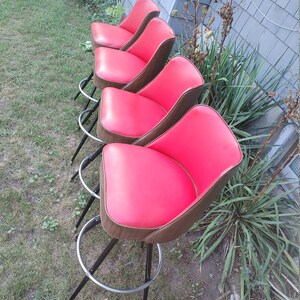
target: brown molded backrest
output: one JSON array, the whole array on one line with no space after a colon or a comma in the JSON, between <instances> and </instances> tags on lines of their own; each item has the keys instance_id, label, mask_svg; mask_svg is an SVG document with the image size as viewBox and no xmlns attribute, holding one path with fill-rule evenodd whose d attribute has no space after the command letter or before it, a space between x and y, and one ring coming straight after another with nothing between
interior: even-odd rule
<instances>
[{"instance_id":1,"label":"brown molded backrest","mask_svg":"<svg viewBox=\"0 0 300 300\"><path fill-rule=\"evenodd\" d=\"M204 84L203 78L198 69L186 58L182 56L174 56L168 63L162 71L146 86L138 92L138 94L154 101L164 108L167 113L163 119L150 131L136 141L135 144L144 146L145 145L160 135L165 131L176 123L192 106L196 104L203 90Z\"/></svg>"},{"instance_id":2,"label":"brown molded backrest","mask_svg":"<svg viewBox=\"0 0 300 300\"><path fill-rule=\"evenodd\" d=\"M157 5L151 0L137 0L135 4L129 13L118 26L132 33L133 35L129 42L122 47L121 50L125 50L129 48L138 38L144 30L147 25L152 18L159 16L160 11Z\"/></svg>"},{"instance_id":3,"label":"brown molded backrest","mask_svg":"<svg viewBox=\"0 0 300 300\"><path fill-rule=\"evenodd\" d=\"M125 50L138 57L147 63L143 71L135 78L122 89L124 89L132 92L136 92L138 91L147 84L162 70L164 66L167 61L175 41L175 35L172 29L164 20L157 18L153 18L148 24L144 31L133 45L129 49Z\"/></svg>"},{"instance_id":4,"label":"brown molded backrest","mask_svg":"<svg viewBox=\"0 0 300 300\"><path fill-rule=\"evenodd\" d=\"M181 120L166 132L155 140L146 146L147 147L160 152L175 160L189 175L197 190L197 198L179 215L167 224L149 234L144 240L148 243L160 243L169 241L174 239L186 232L208 207L217 196L233 174L242 160L242 153L239 145L234 135L228 126L218 113L210 107L202 105L197 105L191 109Z\"/></svg>"}]
</instances>

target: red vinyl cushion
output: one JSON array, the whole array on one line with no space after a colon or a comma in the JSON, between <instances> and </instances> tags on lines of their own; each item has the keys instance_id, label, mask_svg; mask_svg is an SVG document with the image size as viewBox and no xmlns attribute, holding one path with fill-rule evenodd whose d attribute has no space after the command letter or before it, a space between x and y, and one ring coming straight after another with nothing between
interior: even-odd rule
<instances>
[{"instance_id":1,"label":"red vinyl cushion","mask_svg":"<svg viewBox=\"0 0 300 300\"><path fill-rule=\"evenodd\" d=\"M119 49L123 46L132 38L133 34L127 30L120 27L98 22L93 22L91 25L91 30L93 39L96 43L96 44L111 48Z\"/></svg>"},{"instance_id":2,"label":"red vinyl cushion","mask_svg":"<svg viewBox=\"0 0 300 300\"><path fill-rule=\"evenodd\" d=\"M149 98L161 105L167 111L169 111L181 96L185 92L193 88L204 85L204 81L202 76L199 71L189 60L182 56L174 56L168 63L160 73L156 76L154 80L144 87L138 94L145 97Z\"/></svg>"},{"instance_id":3,"label":"red vinyl cushion","mask_svg":"<svg viewBox=\"0 0 300 300\"><path fill-rule=\"evenodd\" d=\"M170 27L164 20L157 18L152 18L143 32L137 40L127 51L135 55L141 59L146 62L150 61L150 60L161 44L166 40L171 39L175 37L174 33Z\"/></svg>"},{"instance_id":4,"label":"red vinyl cushion","mask_svg":"<svg viewBox=\"0 0 300 300\"><path fill-rule=\"evenodd\" d=\"M237 165L242 160L242 154L239 145L229 127L215 110L207 106L199 105L190 110L179 122L172 127L164 134L146 146L149 148L160 152L175 160L184 167L191 176L197 187L198 194L203 194L228 170Z\"/></svg>"},{"instance_id":5,"label":"red vinyl cushion","mask_svg":"<svg viewBox=\"0 0 300 300\"><path fill-rule=\"evenodd\" d=\"M156 5L152 0L137 0L135 4L130 12L127 17L123 20L119 26L134 34L139 28L141 25L143 21L149 12L159 12L159 8Z\"/></svg>"},{"instance_id":6,"label":"red vinyl cushion","mask_svg":"<svg viewBox=\"0 0 300 300\"><path fill-rule=\"evenodd\" d=\"M151 149L139 146L124 144L113 143L105 146L103 152L104 178L105 178L104 189L105 198L104 201L107 214L114 222L125 226L141 228L156 228L167 223L175 217L191 203L197 196L194 184L189 175L177 162L165 155Z\"/></svg>"},{"instance_id":7,"label":"red vinyl cushion","mask_svg":"<svg viewBox=\"0 0 300 300\"><path fill-rule=\"evenodd\" d=\"M149 131L159 123L162 118L166 115L166 111L157 103L149 99L134 93L114 88L107 87L102 91L101 108L99 111L99 119L103 128L110 132L121 135L131 137L139 137Z\"/></svg>"},{"instance_id":8,"label":"red vinyl cushion","mask_svg":"<svg viewBox=\"0 0 300 300\"><path fill-rule=\"evenodd\" d=\"M109 48L100 47L95 49L95 63L94 72L98 77L107 81L122 83L127 83L134 79L143 69L145 67L146 63L138 57L128 52Z\"/></svg>"}]
</instances>

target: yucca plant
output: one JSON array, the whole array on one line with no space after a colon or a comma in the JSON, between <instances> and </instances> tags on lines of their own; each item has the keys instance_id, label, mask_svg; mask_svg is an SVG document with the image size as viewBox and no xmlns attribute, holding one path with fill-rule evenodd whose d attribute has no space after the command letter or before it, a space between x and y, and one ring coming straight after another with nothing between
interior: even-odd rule
<instances>
[{"instance_id":1,"label":"yucca plant","mask_svg":"<svg viewBox=\"0 0 300 300\"><path fill-rule=\"evenodd\" d=\"M234 9L233 2L229 0L223 3L219 9L218 13L222 21L217 31L211 27L214 21L213 16L207 17L206 27L200 27L198 17L199 11L202 6L200 0L194 1L185 1L184 10L193 22L193 25L188 27L192 36L187 35L186 40L182 39L179 49L180 53L188 57L201 72L205 80L207 89L200 100L200 103L204 103L213 107L222 115L231 128L238 136L243 137L251 136L247 132L248 125L263 115L274 106L280 105L279 101L274 102L272 96L274 96L282 75L287 71L275 72L275 68L269 68L264 71L264 80L258 83L258 78L264 67L258 51L250 51L245 43L241 42L238 44L232 39L228 41L228 38L234 17ZM190 5L193 9L189 12ZM206 16L205 12L202 18Z\"/></svg>"},{"instance_id":2,"label":"yucca plant","mask_svg":"<svg viewBox=\"0 0 300 300\"><path fill-rule=\"evenodd\" d=\"M273 74L271 68L265 72L264 81L258 84L257 79L262 70L263 63L260 60L258 52L248 52L242 44L237 45L235 42L229 42L221 54L214 82L212 89L207 91L202 97L201 102L208 104L217 109L222 116L223 116L234 132L241 136L247 136L247 128L251 122L255 121L273 107L279 105L279 102L274 102L272 96L278 87L281 77L284 71ZM213 42L207 51L208 54L199 69L207 82L211 79L211 67L214 61L217 50L217 43Z\"/></svg>"},{"instance_id":3,"label":"yucca plant","mask_svg":"<svg viewBox=\"0 0 300 300\"><path fill-rule=\"evenodd\" d=\"M280 79L284 71L273 74L271 69L267 70L264 77L264 81L258 84L257 79L258 75L262 72L262 64L257 51L249 52L242 43L238 44L234 41L229 41L220 54L218 66L217 65L212 87L209 89L212 78L214 65L219 49L219 44L216 38L210 41L204 41L205 37L201 36L197 50L203 58L198 68L203 76L207 86L206 92L202 96L200 103L208 104L216 109L223 117L237 136L244 137L250 136L247 132L247 128L249 124L265 114L272 108L281 104L280 101L275 102L271 96L272 96L278 87ZM186 54L183 48L181 53Z\"/></svg>"},{"instance_id":4,"label":"yucca plant","mask_svg":"<svg viewBox=\"0 0 300 300\"><path fill-rule=\"evenodd\" d=\"M194 245L195 252L201 262L208 258L218 247L223 246L224 252L224 262L221 283L223 289L234 270L238 269L240 280L239 288L241 299L283 299L288 299L299 296L299 290L297 286L299 274L299 267L292 257L299 256L299 249L293 234L296 232L299 217L298 204L288 198L289 191L284 193L280 186L284 184L289 180L278 179L277 176L286 164L277 169L272 175L269 171L274 157L270 160L262 159L260 154L268 145L273 135L289 119L284 117L261 146L254 145L255 139L259 136L253 137L248 131L249 125L264 115L275 106L283 104L283 100L275 102L272 98L276 93L281 78L286 70L276 73L270 68L264 72L264 79L258 83L258 76L263 70L263 65L257 50L250 52L243 43L238 44L233 40L227 41L228 36L233 18L233 2L229 0L223 4L218 12L222 20L219 33L212 29L213 17L210 17L204 30L200 29L198 22L194 22L191 38L187 38L187 43L180 48L180 53L190 58L203 75L207 88L199 102L212 106L220 113L243 144L244 159L240 168L201 220L195 224L194 230L201 230L201 235ZM194 21L197 17L200 0L190 1L194 6ZM294 153L288 158L287 163L293 158ZM255 148L259 148L255 155Z\"/></svg>"},{"instance_id":5,"label":"yucca plant","mask_svg":"<svg viewBox=\"0 0 300 300\"><path fill-rule=\"evenodd\" d=\"M240 285L240 294L242 299L273 299L271 295L276 295L278 299L289 299L299 293L298 287L299 267L292 257L299 255L299 249L296 240L293 235L298 228L299 215L298 204L288 197L289 191L283 192L279 186L286 183L287 179L274 179L269 185L268 172L272 161L260 159L248 170L252 158L248 149L240 168L202 219L194 225L194 229L202 231L201 237L194 244L195 252L201 263L210 256L216 248L222 245L224 250L224 261L221 279L221 285L224 289L227 280L230 276L233 269L239 269ZM260 192L268 182L267 188L262 195Z\"/></svg>"}]
</instances>

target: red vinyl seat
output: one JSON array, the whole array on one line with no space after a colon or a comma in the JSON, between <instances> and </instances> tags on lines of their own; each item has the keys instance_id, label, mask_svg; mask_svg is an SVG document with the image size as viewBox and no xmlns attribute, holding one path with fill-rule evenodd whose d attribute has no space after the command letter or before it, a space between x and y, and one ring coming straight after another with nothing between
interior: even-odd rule
<instances>
[{"instance_id":1,"label":"red vinyl seat","mask_svg":"<svg viewBox=\"0 0 300 300\"><path fill-rule=\"evenodd\" d=\"M116 222L125 226L151 229L161 227L177 216L183 210L190 205L197 195L196 187L184 168L174 160L159 152L152 149L133 145L112 143L105 147L103 154L103 170L105 177L106 211L110 218Z\"/></svg>"},{"instance_id":2,"label":"red vinyl seat","mask_svg":"<svg viewBox=\"0 0 300 300\"><path fill-rule=\"evenodd\" d=\"M157 18L153 18L148 24L145 29L139 37L127 50L123 51L101 47L95 49L94 68L94 85L101 90L107 86L119 88L135 92L139 90L156 76L161 70L166 62L175 41L175 34L169 25L161 19Z\"/></svg>"},{"instance_id":3,"label":"red vinyl seat","mask_svg":"<svg viewBox=\"0 0 300 300\"><path fill-rule=\"evenodd\" d=\"M93 49L97 48L98 47L107 47L116 49L120 49L121 48L128 43L133 36L133 34L125 29L119 26L115 26L110 24L95 22L94 21L91 25L92 39L92 41L91 39Z\"/></svg>"},{"instance_id":4,"label":"red vinyl seat","mask_svg":"<svg viewBox=\"0 0 300 300\"><path fill-rule=\"evenodd\" d=\"M187 114L177 123L162 135L144 147L133 145L114 143L104 146L100 171L100 199L100 214L103 228L113 237L118 239L141 240L147 243L163 243L174 239L185 233L200 216L222 189L238 166L242 159L242 153L238 143L228 126L217 112L211 108L203 105L198 105L189 110Z\"/></svg>"},{"instance_id":5,"label":"red vinyl seat","mask_svg":"<svg viewBox=\"0 0 300 300\"><path fill-rule=\"evenodd\" d=\"M136 93L109 87L104 89L102 93L102 100L100 104L99 114L97 126L97 136L106 143L113 142L122 142L131 143L139 139L138 144L145 143L153 139L175 123L191 107L197 103L204 85L204 81L200 73L188 59L182 56L174 56L168 63L162 71L146 86Z\"/></svg>"},{"instance_id":6,"label":"red vinyl seat","mask_svg":"<svg viewBox=\"0 0 300 300\"><path fill-rule=\"evenodd\" d=\"M91 39L92 47L94 50L99 47L104 47L121 50L126 50L136 41L144 30L151 19L159 15L160 11L157 5L151 0L137 0L132 9L122 22L117 26L99 22L93 22L91 25ZM93 77L93 71L88 77L81 80L79 84L79 90L73 99L76 100L81 93L86 97L93 97L96 91L96 87L93 88L89 95L84 92L84 90ZM86 106L89 104L89 100Z\"/></svg>"},{"instance_id":7,"label":"red vinyl seat","mask_svg":"<svg viewBox=\"0 0 300 300\"><path fill-rule=\"evenodd\" d=\"M93 49L100 47L105 47L117 49L121 49L125 50L136 40L143 31L150 20L155 17L159 15L160 11L156 4L151 0L137 0L135 4L129 13L125 18L120 24L116 26L104 23L98 22L93 22L91 25L91 41Z\"/></svg>"},{"instance_id":8,"label":"red vinyl seat","mask_svg":"<svg viewBox=\"0 0 300 300\"><path fill-rule=\"evenodd\" d=\"M100 126L104 127L106 131L122 136L136 139L152 129L164 118L167 112L163 107L156 102L148 98L142 96L138 94L114 88L104 88L102 95L101 109L99 111L99 129L98 136L101 137L101 130Z\"/></svg>"},{"instance_id":9,"label":"red vinyl seat","mask_svg":"<svg viewBox=\"0 0 300 300\"><path fill-rule=\"evenodd\" d=\"M115 83L125 84L133 80L146 66L146 62L133 54L129 52L106 48L97 48L95 55L95 69L97 76L106 81L111 81Z\"/></svg>"}]
</instances>

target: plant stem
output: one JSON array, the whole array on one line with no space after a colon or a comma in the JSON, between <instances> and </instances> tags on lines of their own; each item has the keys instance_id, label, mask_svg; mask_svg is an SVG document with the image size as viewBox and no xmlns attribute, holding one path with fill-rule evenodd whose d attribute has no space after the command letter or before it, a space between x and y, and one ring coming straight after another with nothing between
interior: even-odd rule
<instances>
[{"instance_id":1,"label":"plant stem","mask_svg":"<svg viewBox=\"0 0 300 300\"><path fill-rule=\"evenodd\" d=\"M254 205L269 187L273 181L278 175L291 161L297 154L299 150L299 147L296 147L293 152L292 152L288 158L281 167L280 167L274 172L272 176L268 181L263 188L255 198L251 201L251 205Z\"/></svg>"},{"instance_id":2,"label":"plant stem","mask_svg":"<svg viewBox=\"0 0 300 300\"><path fill-rule=\"evenodd\" d=\"M222 36L218 53L216 59L214 63L212 74L209 87L209 94L212 95L213 91L213 86L217 71L217 70L221 56L224 46L225 41L230 31L232 22L233 22L233 11L232 0L230 0L230 1L226 3L221 7L220 11L220 15L222 19L223 25L222 32ZM209 95L204 102L208 105L210 104L210 100Z\"/></svg>"},{"instance_id":3,"label":"plant stem","mask_svg":"<svg viewBox=\"0 0 300 300\"><path fill-rule=\"evenodd\" d=\"M256 162L260 156L260 155L267 145L268 145L272 138L275 134L282 126L286 120L286 115L284 115L279 121L276 127L273 128L270 134L256 153L255 157L254 158L251 163L247 169L244 174L245 175L251 170L253 166Z\"/></svg>"},{"instance_id":4,"label":"plant stem","mask_svg":"<svg viewBox=\"0 0 300 300\"><path fill-rule=\"evenodd\" d=\"M265 148L269 143L277 131L281 128L284 123L288 121L290 117L294 117L293 116L298 109L299 107L299 99L297 96L295 100L293 100L290 95L286 100L287 105L288 109L288 112L283 115L279 121L276 127L273 128L269 136L264 142L258 151L257 151L255 156L251 163L247 169L244 174L245 175L249 172L258 159L260 155Z\"/></svg>"}]
</instances>

